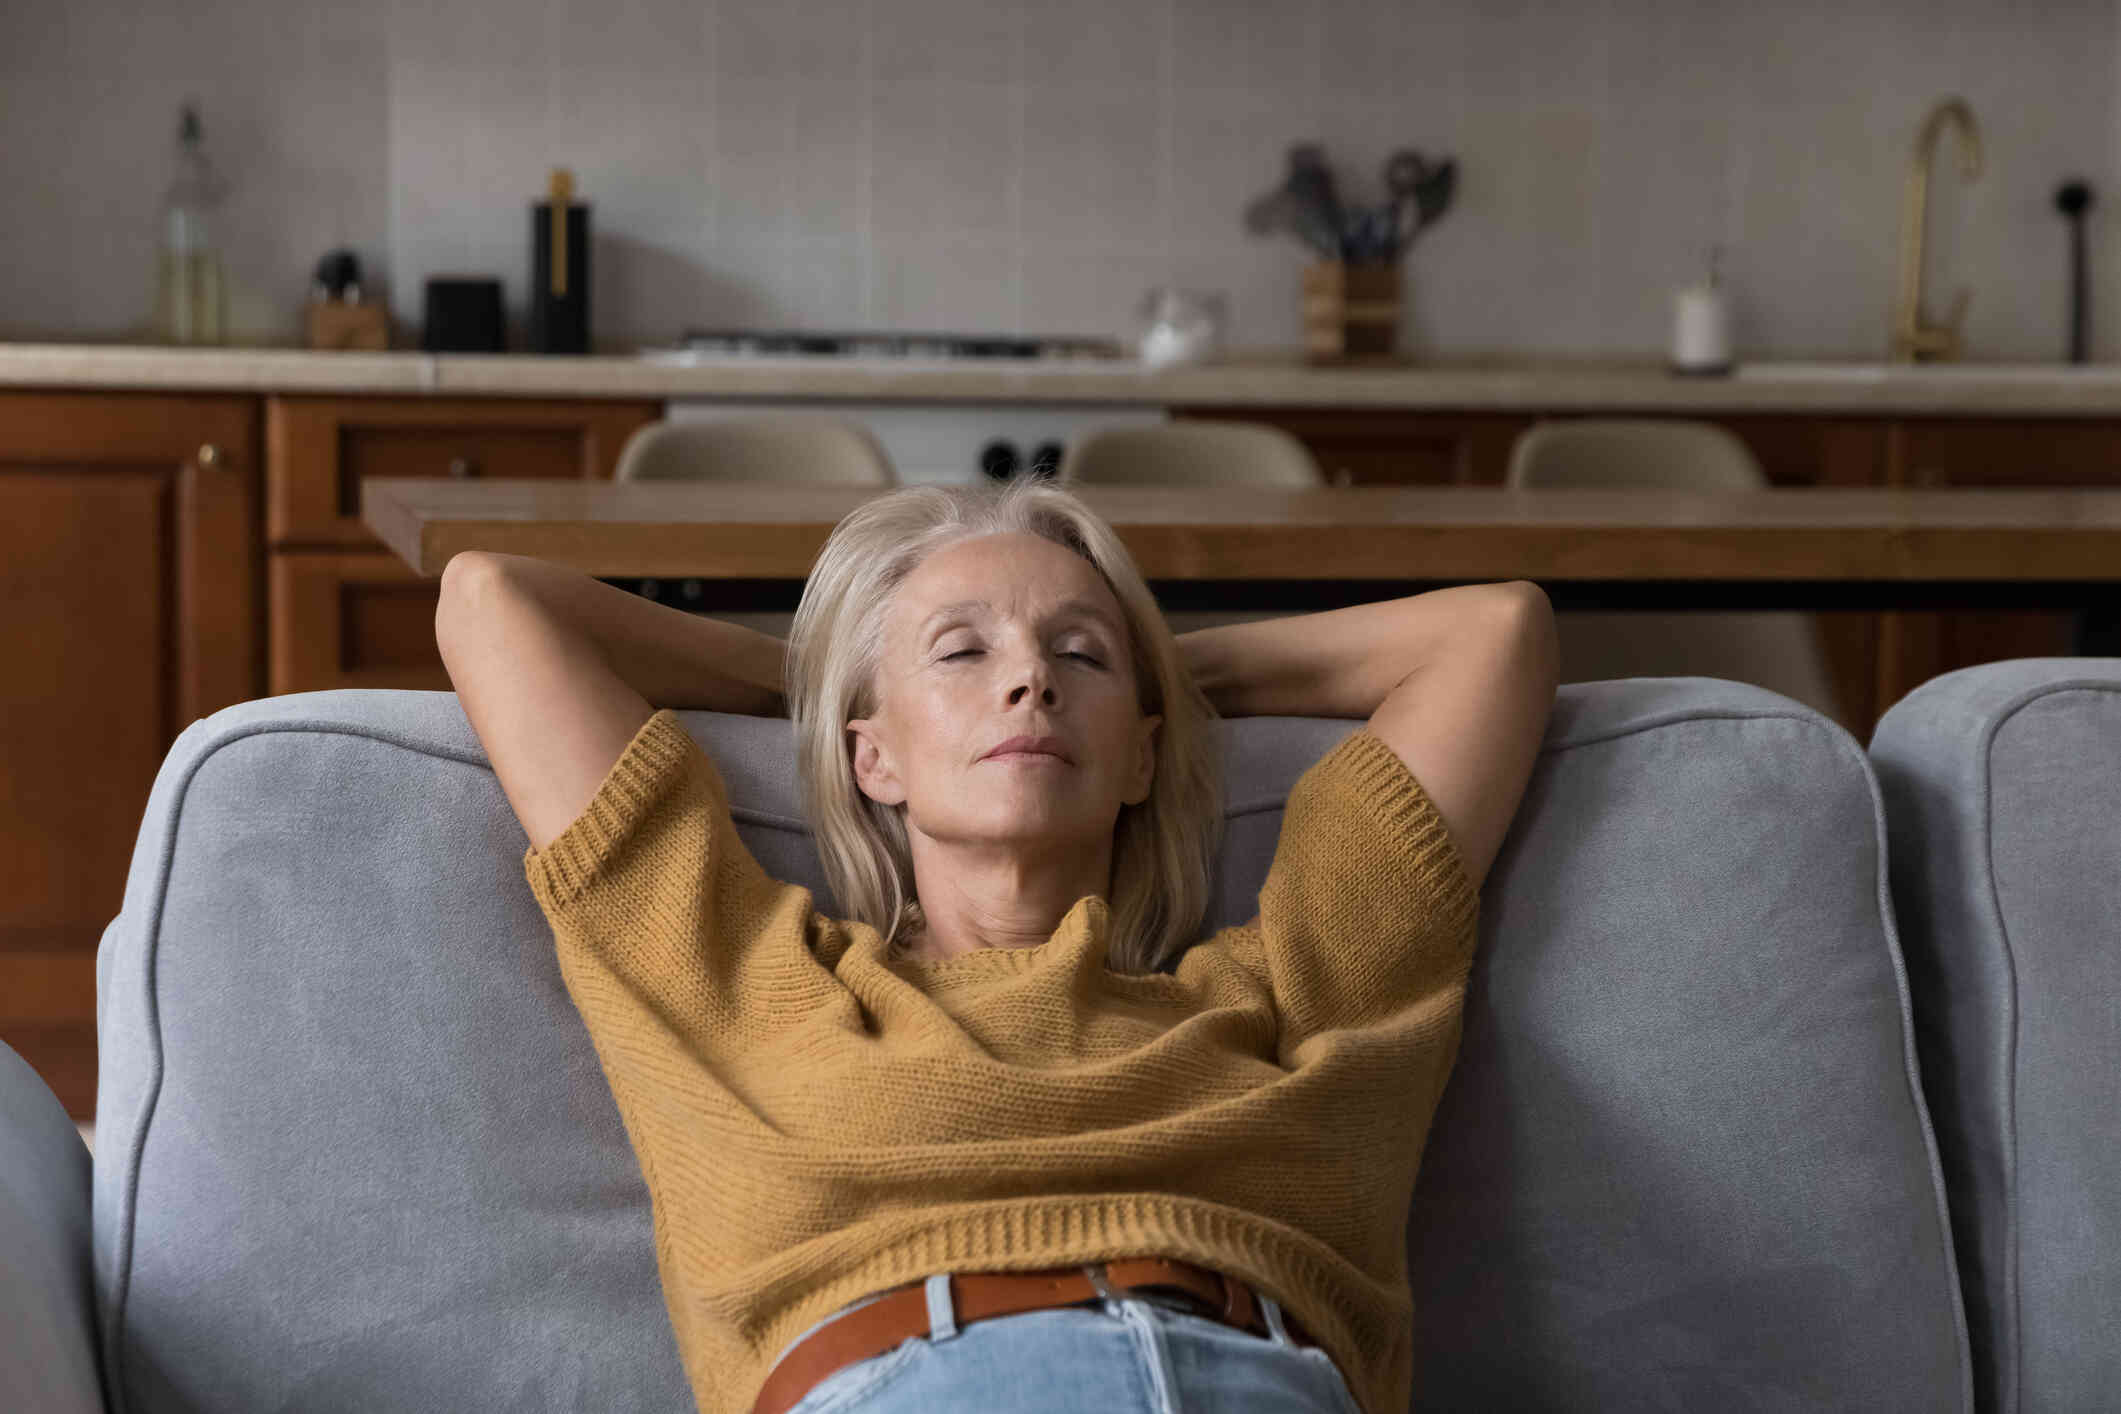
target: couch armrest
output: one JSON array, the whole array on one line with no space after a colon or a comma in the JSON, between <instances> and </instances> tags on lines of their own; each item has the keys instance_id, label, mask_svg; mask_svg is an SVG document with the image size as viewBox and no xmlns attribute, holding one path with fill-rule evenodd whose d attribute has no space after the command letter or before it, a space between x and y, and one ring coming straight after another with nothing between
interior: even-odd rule
<instances>
[{"instance_id":1,"label":"couch armrest","mask_svg":"<svg viewBox=\"0 0 2121 1414\"><path fill-rule=\"evenodd\" d=\"M91 1157L73 1122L37 1073L5 1043L0 1041L0 1408L50 1414L104 1414L105 1406L98 1369L91 1258Z\"/></svg>"}]
</instances>

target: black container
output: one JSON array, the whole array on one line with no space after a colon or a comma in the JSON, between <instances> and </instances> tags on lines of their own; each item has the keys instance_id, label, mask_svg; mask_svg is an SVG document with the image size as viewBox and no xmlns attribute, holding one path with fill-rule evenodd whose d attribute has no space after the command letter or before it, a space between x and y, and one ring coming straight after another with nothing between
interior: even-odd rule
<instances>
[{"instance_id":1,"label":"black container","mask_svg":"<svg viewBox=\"0 0 2121 1414\"><path fill-rule=\"evenodd\" d=\"M560 354L586 354L589 350L589 204L569 203L565 209L563 279L556 279L553 255L553 207L548 201L531 206L532 262L529 307L529 347L532 352Z\"/></svg>"},{"instance_id":2,"label":"black container","mask_svg":"<svg viewBox=\"0 0 2121 1414\"><path fill-rule=\"evenodd\" d=\"M436 277L426 280L421 345L428 352L505 352L505 334L501 282L493 277L465 278Z\"/></svg>"}]
</instances>

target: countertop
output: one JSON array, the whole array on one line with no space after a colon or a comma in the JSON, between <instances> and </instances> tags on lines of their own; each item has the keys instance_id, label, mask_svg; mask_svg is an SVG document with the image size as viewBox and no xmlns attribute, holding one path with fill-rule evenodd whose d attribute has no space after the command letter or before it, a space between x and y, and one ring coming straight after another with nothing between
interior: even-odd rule
<instances>
[{"instance_id":1,"label":"countertop","mask_svg":"<svg viewBox=\"0 0 2121 1414\"><path fill-rule=\"evenodd\" d=\"M1764 361L1721 376L1677 375L1655 360L1618 358L1446 357L1365 366L1309 367L1290 351L1241 351L1215 364L1151 371L1120 361L992 362L705 357L694 360L615 352L588 356L443 354L78 343L0 343L0 388L619 398L809 398L869 401L1268 406L1370 409L1608 410L2087 416L2121 414L2121 364L1924 364Z\"/></svg>"}]
</instances>

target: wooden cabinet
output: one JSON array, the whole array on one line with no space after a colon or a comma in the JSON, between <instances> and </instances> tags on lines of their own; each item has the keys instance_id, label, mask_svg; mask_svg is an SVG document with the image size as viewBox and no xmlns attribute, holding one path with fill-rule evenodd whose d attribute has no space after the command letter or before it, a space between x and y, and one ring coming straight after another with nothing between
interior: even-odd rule
<instances>
[{"instance_id":1,"label":"wooden cabinet","mask_svg":"<svg viewBox=\"0 0 2121 1414\"><path fill-rule=\"evenodd\" d=\"M95 954L103 931L118 913L145 803L170 744L192 720L261 694L263 671L258 403L254 398L128 393L0 392L0 577L8 613L0 621L0 696L6 728L0 742L0 1036L25 1057L78 1119L92 1115L95 1092Z\"/></svg>"},{"instance_id":2,"label":"wooden cabinet","mask_svg":"<svg viewBox=\"0 0 2121 1414\"><path fill-rule=\"evenodd\" d=\"M2099 418L1936 417L1891 423L1883 484L1919 487L2121 486L2121 421ZM2081 613L2099 614L2110 627L2121 605L2111 601L2075 612L2023 610L1945 613L1899 611L1881 615L1880 692L1886 704L1941 673L1978 663L2025 657L2065 656L2074 653Z\"/></svg>"},{"instance_id":3,"label":"wooden cabinet","mask_svg":"<svg viewBox=\"0 0 2121 1414\"><path fill-rule=\"evenodd\" d=\"M432 632L440 582L418 575L394 554L355 550L283 550L270 555L268 579L271 606L270 693L275 695L337 686L449 691L453 685L438 656Z\"/></svg>"},{"instance_id":4,"label":"wooden cabinet","mask_svg":"<svg viewBox=\"0 0 2121 1414\"><path fill-rule=\"evenodd\" d=\"M287 397L269 398L265 413L269 465L267 517L270 609L270 692L275 694L349 687L450 689L432 636L439 582L418 577L369 533L359 516L359 481L367 476L610 479L628 437L663 414L661 402L481 398Z\"/></svg>"}]
</instances>

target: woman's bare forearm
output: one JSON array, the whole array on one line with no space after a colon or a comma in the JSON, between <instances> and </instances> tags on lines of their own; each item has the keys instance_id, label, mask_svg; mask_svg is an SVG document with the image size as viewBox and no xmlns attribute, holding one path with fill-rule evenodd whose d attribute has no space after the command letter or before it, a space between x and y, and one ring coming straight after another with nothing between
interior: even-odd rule
<instances>
[{"instance_id":1,"label":"woman's bare forearm","mask_svg":"<svg viewBox=\"0 0 2121 1414\"><path fill-rule=\"evenodd\" d=\"M1526 586L1545 598L1529 580L1451 587L1411 596L1316 613L1204 628L1176 636L1182 659L1214 707L1224 717L1279 715L1367 719L1411 672L1462 634L1498 631L1495 610L1524 599Z\"/></svg>"},{"instance_id":2,"label":"woman's bare forearm","mask_svg":"<svg viewBox=\"0 0 2121 1414\"><path fill-rule=\"evenodd\" d=\"M659 604L567 567L526 556L478 551L496 564L513 587L531 595L544 610L572 627L598 649L612 670L653 706L770 716L785 716L785 640L744 627Z\"/></svg>"}]
</instances>

